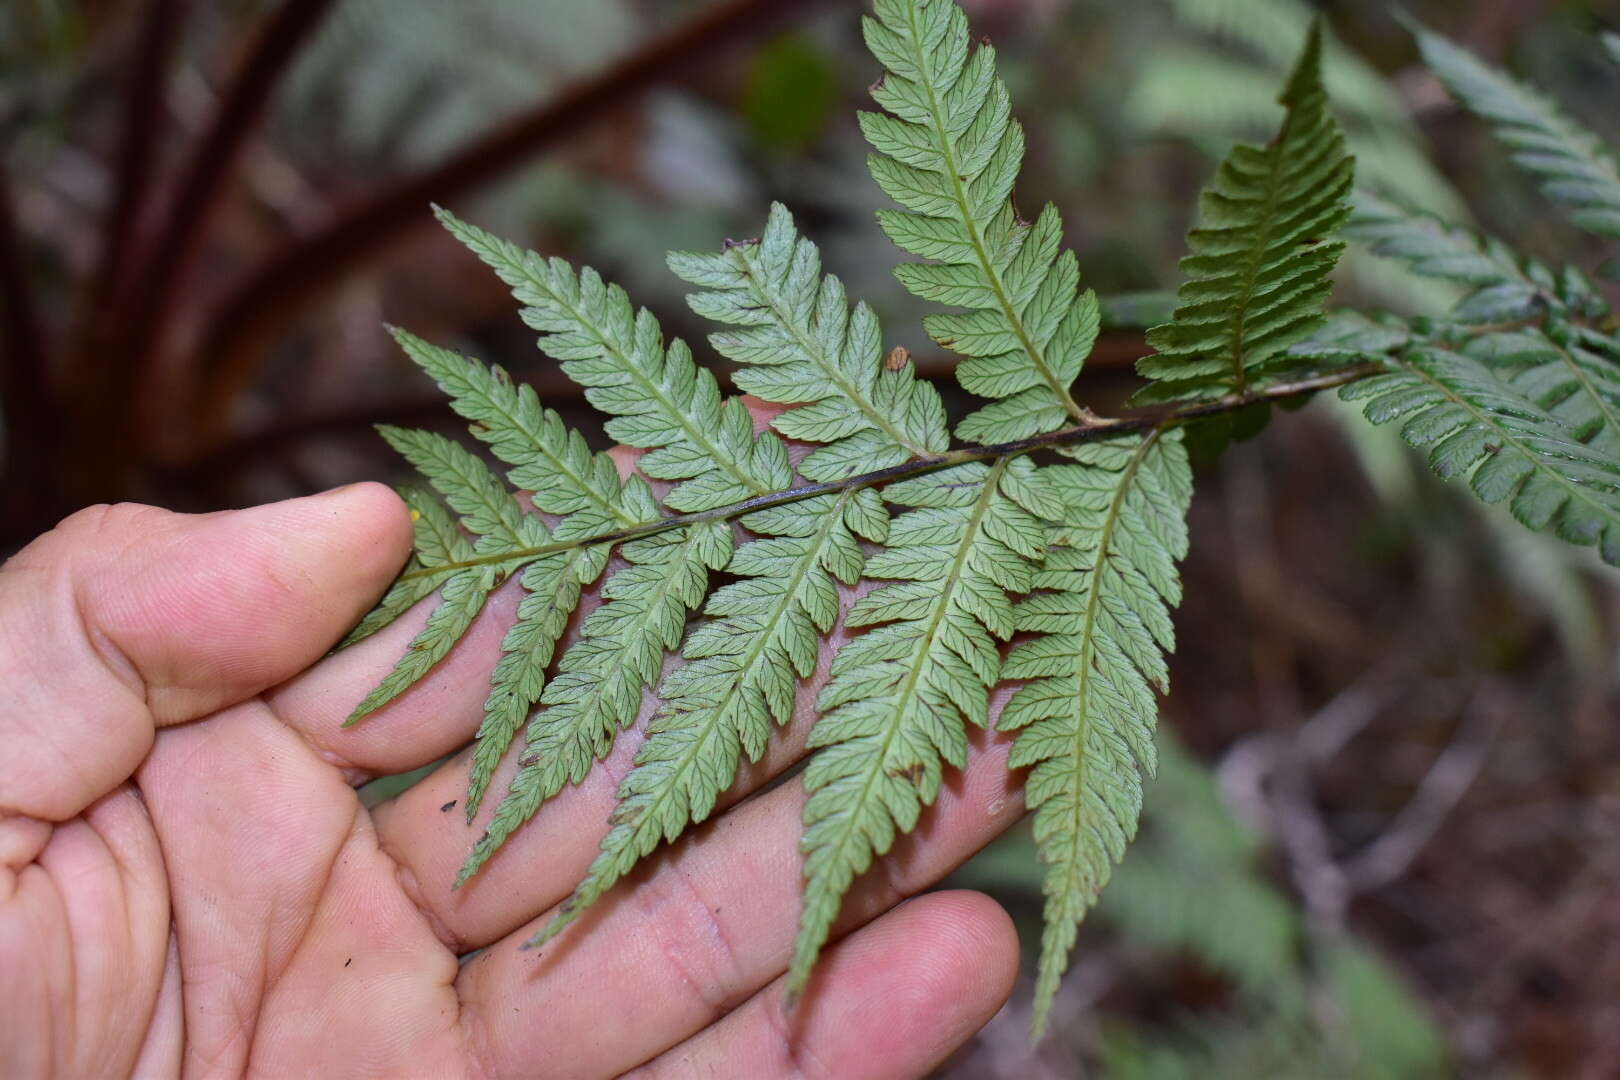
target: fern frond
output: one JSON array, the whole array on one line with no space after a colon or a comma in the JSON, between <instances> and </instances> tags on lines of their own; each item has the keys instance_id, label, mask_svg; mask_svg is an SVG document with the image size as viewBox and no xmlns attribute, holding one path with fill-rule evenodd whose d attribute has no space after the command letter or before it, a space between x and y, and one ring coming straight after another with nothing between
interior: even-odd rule
<instances>
[{"instance_id":1,"label":"fern frond","mask_svg":"<svg viewBox=\"0 0 1620 1080\"><path fill-rule=\"evenodd\" d=\"M1548 198L1571 209L1570 220L1579 227L1597 234L1620 238L1620 166L1599 139L1561 110L1551 99L1484 62L1445 37L1414 23L1413 27L1424 60L1463 107L1491 122L1497 139L1510 149L1513 161L1538 179L1541 190Z\"/></svg>"},{"instance_id":2,"label":"fern frond","mask_svg":"<svg viewBox=\"0 0 1620 1080\"><path fill-rule=\"evenodd\" d=\"M1585 275L1572 266L1556 272L1541 262L1518 255L1503 242L1461 226L1448 224L1430 214L1413 211L1372 192L1358 189L1353 196L1354 209L1344 235L1366 243L1377 254L1402 260L1419 274L1469 285L1474 289L1447 316L1462 323L1493 323L1525 319L1543 310L1562 311L1594 319L1607 314L1607 306Z\"/></svg>"},{"instance_id":3,"label":"fern frond","mask_svg":"<svg viewBox=\"0 0 1620 1080\"><path fill-rule=\"evenodd\" d=\"M1010 593L1027 592L1045 541L1045 524L1014 500L1021 489L1001 482L1012 466L1004 458L991 465L974 463L889 485L884 499L913 509L892 521L886 545L866 560L867 577L896 580L860 598L845 615L846 627L871 627L845 644L833 660L828 683L820 693L809 745L818 750L803 773L809 798L804 811L805 893L788 982L790 994L802 989L852 881L891 846L897 834L910 831L938 794L944 763L963 768L968 748L963 720L983 727L989 720L988 692L1000 675L996 641L1008 639L1015 628Z\"/></svg>"},{"instance_id":4,"label":"fern frond","mask_svg":"<svg viewBox=\"0 0 1620 1080\"><path fill-rule=\"evenodd\" d=\"M1013 648L1001 670L1002 678L1031 680L1014 692L997 723L1000 730L1020 730L1008 766L1033 768L1026 785L1040 858L1047 868L1045 922L1033 1022L1034 1036L1040 1035L1079 926L1135 831L1141 804L1140 768L1151 771L1155 762L1152 733L1157 711L1153 688L1167 691L1168 673L1163 656L1175 644L1169 611L1181 600L1176 564L1187 552L1186 513L1191 495L1191 476L1179 431L1154 431L1136 440L1086 445L1075 455L1083 464L1045 468L1048 487L1068 508L1032 584L1041 591L1016 605L1016 628L1039 635Z\"/></svg>"},{"instance_id":5,"label":"fern frond","mask_svg":"<svg viewBox=\"0 0 1620 1080\"><path fill-rule=\"evenodd\" d=\"M429 670L467 630L491 591L519 570L524 593L491 681L469 783L469 818L519 731L525 744L515 775L456 879L464 884L545 801L584 777L640 715L651 718L596 860L533 945L558 933L656 847L712 814L746 758L759 761L774 726L787 722L834 626L853 631L829 663L804 773L804 903L788 976L790 995L801 992L852 883L936 802L947 766L966 766L969 724L989 725L991 689L1002 679L1022 679L1001 720L1016 736L1012 767L1031 767L1029 798L1046 875L1047 913L1036 1020L1039 1029L1083 917L1135 829L1171 632L1190 483L1181 425L1358 379L1369 350L1385 363L1412 335L1367 323L1312 342L1334 369L1283 385L1268 380L1310 358L1283 350L1319 321L1351 168L1321 94L1316 31L1283 97L1288 119L1270 148L1236 150L1209 194L1173 320L1155 331L1161 385L1193 396L1184 408L1107 420L1091 416L1068 393L1099 328L1099 302L1084 291L1054 208L1025 223L1010 200L1024 145L988 46L970 49L965 16L946 0L878 0L865 34L887 72L873 95L889 114L862 116L876 177L901 208L879 214L886 232L918 261L896 271L912 293L963 310L928 318L934 340L962 354L961 385L991 401L956 427L973 446L950 449L941 397L894 351L886 359L876 315L849 297L779 205L759 240L670 257L671 268L698 288L691 307L724 325L710 341L739 367L737 385L788 408L757 434L747 408L595 271L539 257L438 210L442 222L511 287L539 344L609 417L607 435L640 450L640 477L628 479L507 374L397 331L400 346L437 381L507 473L516 495L476 455L439 435L384 430L444 499L414 495L418 546L408 571L355 634L368 633L438 589L441 600L399 667L360 707L374 710ZM1611 384L1592 373L1599 346L1569 329L1568 361L1496 341L1502 386L1587 452L1611 436ZM556 656L585 587L601 578L599 602ZM870 579L877 585L840 613L842 590ZM1034 451L1065 453L1074 463L1037 467ZM816 444L794 469L787 439Z\"/></svg>"},{"instance_id":6,"label":"fern frond","mask_svg":"<svg viewBox=\"0 0 1620 1080\"><path fill-rule=\"evenodd\" d=\"M1347 400L1362 400L1368 420L1380 424L1403 418L1402 436L1411 446L1429 449L1429 466L1443 478L1466 476L1474 493L1488 504L1507 500L1514 517L1531 529L1548 529L1574 544L1595 545L1605 561L1620 566L1620 459L1582 444L1573 430L1474 358L1435 345L1408 348L1395 362L1396 371L1345 387L1341 394Z\"/></svg>"},{"instance_id":7,"label":"fern frond","mask_svg":"<svg viewBox=\"0 0 1620 1080\"><path fill-rule=\"evenodd\" d=\"M957 428L959 438L982 443L1010 440L1052 430L1089 416L1068 392L1098 333L1098 305L1091 290L1077 296L1079 274L1072 251L1059 254L1062 226L1056 207L1048 205L1032 225L1020 219L1010 197L1024 154L1023 128L1011 118L1009 94L995 72L995 50L986 43L970 53L967 17L949 0L876 0L875 15L863 20L867 45L887 70L871 94L892 115L860 113L861 128L876 152L869 159L870 171L887 195L906 209L878 211L881 227L901 249L933 262L902 264L895 273L908 290L923 298L970 310L926 317L925 326L936 342L964 356L956 371L959 384L974 394L999 400L967 417Z\"/></svg>"},{"instance_id":8,"label":"fern frond","mask_svg":"<svg viewBox=\"0 0 1620 1080\"><path fill-rule=\"evenodd\" d=\"M690 632L681 650L685 663L666 676L658 690L659 705L633 769L621 784L611 829L583 881L530 946L537 946L559 933L655 847L709 816L719 795L733 783L742 754L757 762L765 748L772 724L784 724L791 718L799 682L815 669L821 638L831 631L839 611L838 581L852 586L862 578L863 560L856 533L881 541L887 530L872 528L872 521L887 520L873 492L846 491L745 516L741 523L760 538L739 546L726 570L742 579L716 590L704 608L705 619Z\"/></svg>"},{"instance_id":9,"label":"fern frond","mask_svg":"<svg viewBox=\"0 0 1620 1080\"><path fill-rule=\"evenodd\" d=\"M906 364L891 369L881 362L882 339L877 317L864 302L850 309L841 282L831 274L822 276L819 253L814 243L798 234L788 209L776 202L759 241L729 242L721 253L670 253L669 266L678 276L707 290L687 298L696 313L736 328L709 337L718 353L744 366L733 375L737 387L772 403L809 405L780 413L772 428L789 438L826 444L798 464L799 472L810 480L831 481L944 451L948 446L944 410L937 391Z\"/></svg>"},{"instance_id":10,"label":"fern frond","mask_svg":"<svg viewBox=\"0 0 1620 1080\"><path fill-rule=\"evenodd\" d=\"M1328 111L1321 83L1321 28L1316 23L1280 101L1287 111L1279 134L1265 147L1236 145L1201 198L1200 227L1188 234L1189 254L1180 264L1188 279L1180 289L1174 320L1149 332L1147 340L1157 353L1138 362L1138 373L1156 381L1135 397L1142 402L1222 397L1243 391L1268 372L1272 361L1287 358L1284 349L1321 322L1332 269L1345 245L1332 237L1348 216L1353 166L1338 125Z\"/></svg>"}]
</instances>

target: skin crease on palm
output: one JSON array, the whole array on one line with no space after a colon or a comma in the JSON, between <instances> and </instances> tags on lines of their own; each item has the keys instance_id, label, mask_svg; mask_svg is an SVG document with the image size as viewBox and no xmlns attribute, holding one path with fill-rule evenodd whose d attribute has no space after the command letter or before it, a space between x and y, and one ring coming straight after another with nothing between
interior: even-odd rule
<instances>
[{"instance_id":1,"label":"skin crease on palm","mask_svg":"<svg viewBox=\"0 0 1620 1080\"><path fill-rule=\"evenodd\" d=\"M0 1022L0 1057L8 1077L218 1076L898 1078L924 1076L991 1017L1011 991L1018 947L1008 916L989 898L969 892L920 893L1020 817L1022 799L1005 766L1007 739L977 731L969 769L952 776L918 828L856 884L804 1000L785 1013L783 981L799 911L801 786L766 784L802 756L817 679L801 690L797 716L758 764L747 765L711 819L656 853L564 935L538 952L518 950L585 872L640 738L629 732L586 780L549 802L465 888L450 891L455 872L497 800L489 799L472 829L460 813L469 756L463 753L400 797L367 812L354 792L359 782L433 762L471 740L517 587L504 587L454 653L408 694L352 730L339 727L349 708L387 672L426 617L428 603L352 650L323 656L383 591L410 549L409 516L387 487L367 484L247 510L191 517L135 505L91 508L71 517L0 567ZM516 766L514 749L491 789L498 795Z\"/></svg>"}]
</instances>

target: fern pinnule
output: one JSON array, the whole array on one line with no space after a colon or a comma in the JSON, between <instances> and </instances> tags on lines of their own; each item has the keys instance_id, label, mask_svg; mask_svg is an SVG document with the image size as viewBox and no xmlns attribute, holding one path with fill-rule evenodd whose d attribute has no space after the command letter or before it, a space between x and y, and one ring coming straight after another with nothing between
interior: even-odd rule
<instances>
[{"instance_id":1,"label":"fern pinnule","mask_svg":"<svg viewBox=\"0 0 1620 1080\"><path fill-rule=\"evenodd\" d=\"M909 364L892 368L880 363L882 340L877 317L864 302L850 310L842 284L832 275L822 275L817 246L796 231L790 212L774 203L760 240L729 243L721 253L672 252L667 262L676 275L707 290L688 297L694 312L734 328L710 335L717 352L743 366L733 376L736 386L769 402L802 406L778 413L771 426L787 438L824 444L798 464L799 473L814 481L833 481L947 450L944 408L934 387L917 378Z\"/></svg>"},{"instance_id":2,"label":"fern pinnule","mask_svg":"<svg viewBox=\"0 0 1620 1080\"><path fill-rule=\"evenodd\" d=\"M1019 218L1010 197L1024 154L1023 129L1011 118L1009 93L996 74L994 48L985 43L970 53L967 17L949 0L879 0L863 23L867 45L887 70L871 94L891 114L861 113L861 128L876 152L869 159L870 170L884 192L904 209L878 211L880 226L901 249L933 262L900 264L895 275L914 295L969 311L927 316L924 325L936 342L964 356L955 373L965 390L997 400L965 418L955 432L963 440L984 443L1018 439L1091 416L1068 392L1099 331L1098 304L1091 290L1077 296L1079 274L1072 252L1059 253L1063 226L1055 207L1048 205L1032 225Z\"/></svg>"},{"instance_id":3,"label":"fern pinnule","mask_svg":"<svg viewBox=\"0 0 1620 1080\"><path fill-rule=\"evenodd\" d=\"M1337 123L1328 110L1321 82L1321 27L1314 23L1305 50L1279 100L1287 112L1278 134L1265 148L1239 144L1227 157L1200 199L1200 226L1188 234L1189 255L1180 262L1186 276L1172 321L1148 332L1148 343L1156 352L1137 364L1139 374L1155 381L1135 396L1140 403L1217 397L1243 392L1288 363L1286 348L1321 322L1332 270L1345 245L1332 237L1348 216L1354 166Z\"/></svg>"},{"instance_id":4,"label":"fern pinnule","mask_svg":"<svg viewBox=\"0 0 1620 1080\"><path fill-rule=\"evenodd\" d=\"M1600 140L1568 115L1549 98L1486 63L1443 36L1411 22L1424 60L1463 107L1491 122L1498 140L1510 149L1513 161L1538 179L1542 192L1550 199L1569 208L1572 223L1601 236L1620 237L1620 165Z\"/></svg>"}]
</instances>

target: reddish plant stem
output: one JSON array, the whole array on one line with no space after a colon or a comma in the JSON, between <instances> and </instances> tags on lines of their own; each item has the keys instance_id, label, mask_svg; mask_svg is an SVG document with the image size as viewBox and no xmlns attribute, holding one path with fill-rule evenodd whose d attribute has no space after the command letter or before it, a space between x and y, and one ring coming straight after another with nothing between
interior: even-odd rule
<instances>
[{"instance_id":1,"label":"reddish plant stem","mask_svg":"<svg viewBox=\"0 0 1620 1080\"><path fill-rule=\"evenodd\" d=\"M47 333L27 271L23 239L18 228L9 179L0 160L0 333L4 333L0 345L0 407L4 416L4 470L0 477L0 504L5 518L36 517L48 512L50 477L43 464L52 460L60 430L57 395L49 365Z\"/></svg>"},{"instance_id":2,"label":"reddish plant stem","mask_svg":"<svg viewBox=\"0 0 1620 1080\"><path fill-rule=\"evenodd\" d=\"M122 337L119 361L100 374L109 381L102 392L127 413L137 391L153 391L178 292L247 143L257 129L273 91L298 52L336 0L286 0L260 30L229 83L205 134L186 158L166 208L130 260L128 288L121 289L115 321ZM111 421L127 440L137 434L126 426L136 419L132 414L128 421ZM92 371L97 367L98 356L86 357Z\"/></svg>"},{"instance_id":3,"label":"reddish plant stem","mask_svg":"<svg viewBox=\"0 0 1620 1080\"><path fill-rule=\"evenodd\" d=\"M181 35L188 6L187 0L148 0L136 42L124 93L124 109L116 167L116 194L109 207L103 231L104 244L88 296L87 324L94 323L116 291L123 274L138 219L143 214L162 135L164 78Z\"/></svg>"},{"instance_id":4,"label":"reddish plant stem","mask_svg":"<svg viewBox=\"0 0 1620 1080\"><path fill-rule=\"evenodd\" d=\"M518 117L428 171L400 179L341 216L321 232L289 243L237 286L216 306L187 362L186 371L198 378L190 406L201 419L204 441L219 437L231 400L253 376L269 336L300 310L327 293L336 282L376 257L381 250L431 222L429 203L454 200L496 179L535 154L564 140L655 84L687 74L711 62L719 49L757 36L824 0L727 0L646 45L611 68L566 90L552 101Z\"/></svg>"}]
</instances>

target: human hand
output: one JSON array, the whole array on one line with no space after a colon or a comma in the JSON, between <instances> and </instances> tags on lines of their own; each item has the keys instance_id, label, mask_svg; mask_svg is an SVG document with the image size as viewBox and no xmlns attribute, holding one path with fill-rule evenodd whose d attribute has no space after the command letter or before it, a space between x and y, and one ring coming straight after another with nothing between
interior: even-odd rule
<instances>
[{"instance_id":1,"label":"human hand","mask_svg":"<svg viewBox=\"0 0 1620 1080\"><path fill-rule=\"evenodd\" d=\"M583 783L560 794L460 891L449 887L476 832L453 810L467 783L464 755L369 814L353 790L363 780L432 763L472 737L516 588L498 593L472 633L427 681L356 729L339 728L350 707L385 674L427 615L421 609L352 649L322 657L378 596L409 551L409 521L396 496L373 484L247 510L192 517L131 505L78 513L0 567L0 1050L8 1076L234 1075L592 1077L618 1075L919 1077L979 1028L1008 995L1017 945L1007 915L979 893L936 893L893 907L950 871L1023 812L1005 767L1006 741L978 734L971 767L950 781L920 826L847 897L841 932L795 1012L782 1011L783 980L798 914L800 785L791 782L748 798L804 754L808 703L759 764L747 767L713 819L653 857L563 937L537 953L517 950L584 875L638 741L629 735Z\"/></svg>"}]
</instances>

